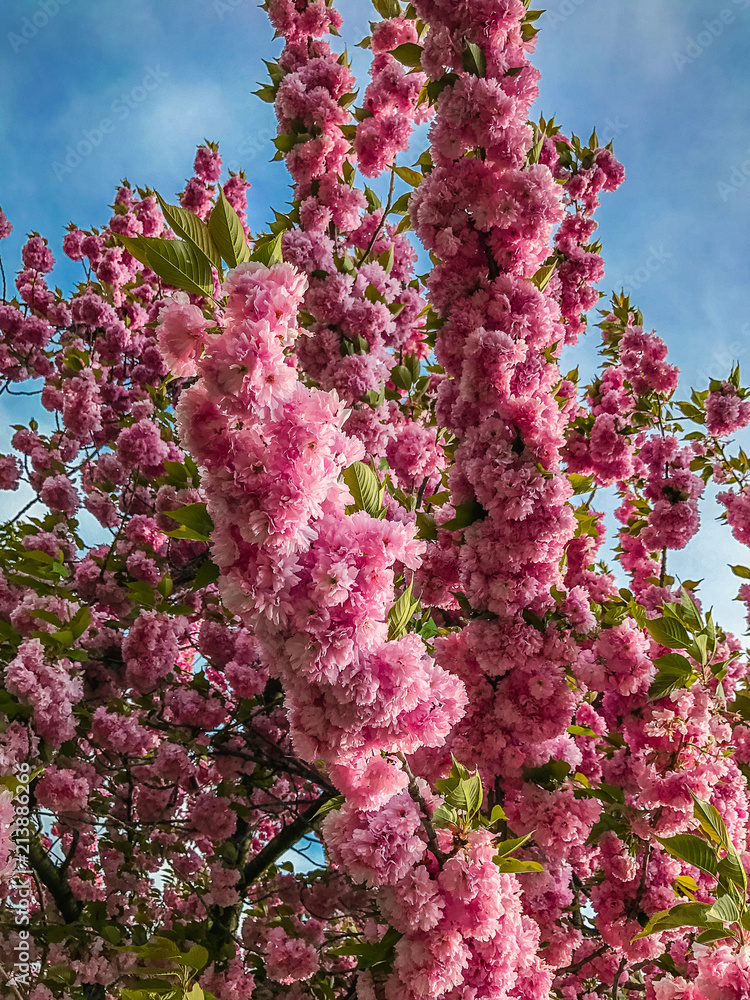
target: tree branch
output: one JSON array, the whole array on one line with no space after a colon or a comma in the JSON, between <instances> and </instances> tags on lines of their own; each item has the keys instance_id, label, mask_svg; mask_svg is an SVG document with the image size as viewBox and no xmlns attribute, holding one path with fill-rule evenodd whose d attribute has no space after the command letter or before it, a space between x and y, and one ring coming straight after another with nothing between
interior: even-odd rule
<instances>
[{"instance_id":1,"label":"tree branch","mask_svg":"<svg viewBox=\"0 0 750 1000\"><path fill-rule=\"evenodd\" d=\"M242 876L241 885L244 890L250 885L272 864L304 836L312 827L312 821L321 808L336 795L332 792L326 789L297 819L283 828L245 867Z\"/></svg>"},{"instance_id":2,"label":"tree branch","mask_svg":"<svg viewBox=\"0 0 750 1000\"><path fill-rule=\"evenodd\" d=\"M313 820L322 806L335 797L335 792L326 789L297 819L282 828L276 836L256 855L250 861L245 863L240 880L237 884L237 890L243 898L247 888L260 877L262 873L298 842L312 827ZM241 898L239 902L231 906L221 907L215 906L210 908L209 915L214 927L219 926L225 934L219 935L222 940L229 939L237 928L244 900ZM249 828L243 840L243 854L251 838Z\"/></svg>"},{"instance_id":3,"label":"tree branch","mask_svg":"<svg viewBox=\"0 0 750 1000\"><path fill-rule=\"evenodd\" d=\"M63 872L52 862L49 856L42 846L37 835L32 835L29 844L29 862L38 875L41 882L50 893L65 923L73 923L78 919L84 906L74 895Z\"/></svg>"},{"instance_id":4,"label":"tree branch","mask_svg":"<svg viewBox=\"0 0 750 1000\"><path fill-rule=\"evenodd\" d=\"M66 925L78 921L84 906L72 892L64 872L55 865L43 847L37 835L33 833L29 842L29 862L41 882L48 889ZM86 1000L105 1000L106 992L103 985L94 983L81 984Z\"/></svg>"}]
</instances>

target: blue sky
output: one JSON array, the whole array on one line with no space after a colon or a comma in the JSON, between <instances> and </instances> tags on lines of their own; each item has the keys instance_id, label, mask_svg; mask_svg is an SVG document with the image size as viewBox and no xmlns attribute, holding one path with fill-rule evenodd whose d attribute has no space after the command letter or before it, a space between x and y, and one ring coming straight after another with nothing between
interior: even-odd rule
<instances>
[{"instance_id":1,"label":"blue sky","mask_svg":"<svg viewBox=\"0 0 750 1000\"><path fill-rule=\"evenodd\" d=\"M626 167L627 182L616 195L607 196L598 217L607 270L601 289L626 287L643 311L646 324L663 336L683 374L683 391L726 374L737 359L750 381L750 288L747 277L750 224L750 0L551 0L541 21L536 63L543 73L538 111L586 138L595 125L602 140L615 139L615 151ZM251 94L266 72L261 60L274 58L281 51L263 11L251 0L43 0L2 0L0 7L0 142L0 202L16 229L1 249L7 274L17 269L24 234L34 230L46 235L58 254L65 226L71 219L84 228L105 224L118 180L154 187L167 197L181 188L190 171L195 146L206 137L220 142L226 165L245 169L251 182L249 220L254 231L269 221L271 204L281 209L289 194L284 166L270 161L275 122L272 108ZM737 588L725 562L750 562L750 558L713 519L717 512L709 502L703 512L704 535L671 562L685 577L705 577L704 597L721 608L719 619L742 631L741 607L729 603ZM343 0L344 37L357 70L366 67L366 55L353 45L366 33L373 10L364 0ZM55 280L67 291L81 277L80 266L63 260ZM594 369L596 343L594 333L578 354L585 376Z\"/></svg>"}]
</instances>

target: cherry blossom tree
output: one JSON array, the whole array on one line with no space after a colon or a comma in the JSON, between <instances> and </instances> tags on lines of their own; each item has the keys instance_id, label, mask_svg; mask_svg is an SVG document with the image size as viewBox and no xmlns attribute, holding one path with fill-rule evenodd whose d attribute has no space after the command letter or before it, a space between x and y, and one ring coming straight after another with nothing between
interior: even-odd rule
<instances>
[{"instance_id":1,"label":"cherry blossom tree","mask_svg":"<svg viewBox=\"0 0 750 1000\"><path fill-rule=\"evenodd\" d=\"M0 304L2 392L40 396L37 417L15 428L12 454L0 457L0 487L30 486L34 499L2 527L0 599L3 685L0 704L0 875L6 895L0 923L0 976L6 996L35 1000L314 998L318 1000L739 1000L750 996L750 911L747 900L750 704L743 647L700 602L697 583L669 575L669 557L699 531L699 499L713 481L734 537L750 545L748 458L730 439L750 422L750 399L737 369L682 401L665 346L624 294L597 310L604 270L594 217L600 199L625 179L611 146L563 133L554 120L530 120L539 75L532 63L540 14L521 0L374 0L371 74L359 106L347 56L336 49L341 16L324 0L267 0L266 10L285 47L258 96L274 104L280 127L275 145L294 182L293 206L260 235L248 232L246 176L224 177L217 146L201 145L179 204L124 182L103 230L69 229L62 250L84 267L84 281L68 296L49 286L54 254L38 233L26 241L15 296ZM590 386L559 364L587 330L601 339L601 367ZM617 495L615 568L601 561L607 530L603 499ZM428 150L414 153L413 126L430 120ZM358 178L389 177L386 204ZM417 239L431 268L418 276Z\"/></svg>"}]
</instances>

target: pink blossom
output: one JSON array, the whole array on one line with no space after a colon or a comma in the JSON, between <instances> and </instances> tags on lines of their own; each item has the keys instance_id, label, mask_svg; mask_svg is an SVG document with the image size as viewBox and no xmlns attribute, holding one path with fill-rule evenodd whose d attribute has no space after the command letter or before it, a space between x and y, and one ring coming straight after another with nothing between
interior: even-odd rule
<instances>
[{"instance_id":1,"label":"pink blossom","mask_svg":"<svg viewBox=\"0 0 750 1000\"><path fill-rule=\"evenodd\" d=\"M172 300L161 314L158 332L159 346L166 364L173 374L183 377L196 375L196 361L201 352L208 322L199 308L191 304Z\"/></svg>"}]
</instances>

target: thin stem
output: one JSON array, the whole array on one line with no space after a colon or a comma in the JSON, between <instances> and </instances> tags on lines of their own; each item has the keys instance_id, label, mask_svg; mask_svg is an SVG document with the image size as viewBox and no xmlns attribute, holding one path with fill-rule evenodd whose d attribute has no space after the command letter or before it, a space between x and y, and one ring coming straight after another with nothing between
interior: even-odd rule
<instances>
[{"instance_id":1,"label":"thin stem","mask_svg":"<svg viewBox=\"0 0 750 1000\"><path fill-rule=\"evenodd\" d=\"M400 761L409 779L409 791L411 796L418 804L423 814L425 831L428 839L428 843L432 852L442 866L448 857L438 846L436 833L432 823L427 805L418 787L416 779L404 754L400 752L395 755Z\"/></svg>"},{"instance_id":2,"label":"thin stem","mask_svg":"<svg viewBox=\"0 0 750 1000\"><path fill-rule=\"evenodd\" d=\"M587 964L604 954L607 950L607 945L602 945L596 950L582 959L564 968L557 971L556 975L558 976L575 974L583 968Z\"/></svg>"},{"instance_id":3,"label":"thin stem","mask_svg":"<svg viewBox=\"0 0 750 1000\"><path fill-rule=\"evenodd\" d=\"M622 974L627 963L627 959L624 957L622 958L615 976L612 992L612 1000L616 1000L618 993L619 984Z\"/></svg>"},{"instance_id":4,"label":"thin stem","mask_svg":"<svg viewBox=\"0 0 750 1000\"><path fill-rule=\"evenodd\" d=\"M24 1000L24 999L18 988L12 980L12 976L6 971L4 967L0 966L0 976L2 976L6 989L18 1000Z\"/></svg>"},{"instance_id":5,"label":"thin stem","mask_svg":"<svg viewBox=\"0 0 750 1000\"><path fill-rule=\"evenodd\" d=\"M39 502L39 498L35 497L18 512L11 520L6 523L11 526L14 523L28 510L35 504Z\"/></svg>"},{"instance_id":6,"label":"thin stem","mask_svg":"<svg viewBox=\"0 0 750 1000\"><path fill-rule=\"evenodd\" d=\"M357 266L360 267L365 263L385 223L386 218L392 205L392 199L395 181L395 162L391 169L391 176L388 197L381 219L372 236L364 255Z\"/></svg>"}]
</instances>

